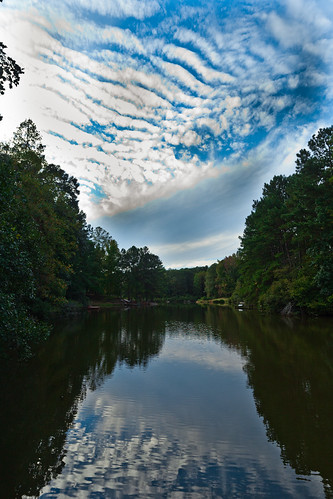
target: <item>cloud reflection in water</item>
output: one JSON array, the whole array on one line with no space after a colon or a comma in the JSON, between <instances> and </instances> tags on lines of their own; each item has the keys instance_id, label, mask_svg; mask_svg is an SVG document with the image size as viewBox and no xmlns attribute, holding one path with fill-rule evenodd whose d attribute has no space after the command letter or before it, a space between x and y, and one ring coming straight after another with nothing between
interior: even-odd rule
<instances>
[{"instance_id":1,"label":"cloud reflection in water","mask_svg":"<svg viewBox=\"0 0 333 499\"><path fill-rule=\"evenodd\" d=\"M63 472L41 491L41 497L122 497L126 496L143 497L199 498L208 497L322 497L320 480L312 480L311 487L297 480L293 470L281 463L279 447L267 441L262 420L258 418L252 394L247 385L246 375L243 370L244 360L233 349L222 347L209 333L206 340L200 333L195 335L195 325L186 328L180 323L169 323L166 330L166 340L159 357L152 359L148 366L131 369L122 364L117 366L112 377L96 390L88 393L67 436L65 465Z\"/></svg>"}]
</instances>

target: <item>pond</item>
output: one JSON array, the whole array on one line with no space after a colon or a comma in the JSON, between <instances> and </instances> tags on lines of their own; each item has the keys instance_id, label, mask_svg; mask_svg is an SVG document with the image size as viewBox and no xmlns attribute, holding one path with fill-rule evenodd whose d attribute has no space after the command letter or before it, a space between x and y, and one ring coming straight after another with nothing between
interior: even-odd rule
<instances>
[{"instance_id":1,"label":"pond","mask_svg":"<svg viewBox=\"0 0 333 499\"><path fill-rule=\"evenodd\" d=\"M2 364L0 373L1 389L1 495L9 499L17 497L141 498L333 498L333 336L332 319L285 319L219 307L184 306L144 308L95 312L58 324L54 333L35 358L23 365Z\"/></svg>"}]
</instances>

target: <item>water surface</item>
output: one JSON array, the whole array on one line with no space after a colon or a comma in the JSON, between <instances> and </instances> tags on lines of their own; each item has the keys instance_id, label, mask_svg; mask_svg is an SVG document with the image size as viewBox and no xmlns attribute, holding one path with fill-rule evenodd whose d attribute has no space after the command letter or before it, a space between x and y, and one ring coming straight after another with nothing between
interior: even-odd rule
<instances>
[{"instance_id":1,"label":"water surface","mask_svg":"<svg viewBox=\"0 0 333 499\"><path fill-rule=\"evenodd\" d=\"M2 486L3 497L59 497L102 498L106 497L227 498L311 498L333 497L333 349L332 320L289 320L220 308L178 307L99 312L59 324L55 333L35 358L25 366L3 365L1 370Z\"/></svg>"}]
</instances>

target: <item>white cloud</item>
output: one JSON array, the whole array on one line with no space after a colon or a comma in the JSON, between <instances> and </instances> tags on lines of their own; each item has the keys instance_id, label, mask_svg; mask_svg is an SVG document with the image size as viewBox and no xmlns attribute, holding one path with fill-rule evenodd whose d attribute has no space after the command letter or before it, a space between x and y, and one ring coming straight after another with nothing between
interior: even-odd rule
<instances>
[{"instance_id":1,"label":"white cloud","mask_svg":"<svg viewBox=\"0 0 333 499\"><path fill-rule=\"evenodd\" d=\"M221 132L222 131L220 126L218 122L215 120L211 118L206 117L204 118L200 118L196 120L196 124L199 128L200 127L204 126L209 128L213 131L214 135L219 135ZM226 125L227 124L225 120L224 125Z\"/></svg>"},{"instance_id":2,"label":"white cloud","mask_svg":"<svg viewBox=\"0 0 333 499\"><path fill-rule=\"evenodd\" d=\"M178 27L173 37L183 43L190 43L196 46L213 64L218 65L221 63L221 54L218 53L213 45L205 38L201 36L197 33L188 29L182 27Z\"/></svg>"},{"instance_id":3,"label":"white cloud","mask_svg":"<svg viewBox=\"0 0 333 499\"><path fill-rule=\"evenodd\" d=\"M200 144L201 140L199 136L196 132L192 130L189 130L185 132L185 134L181 137L180 142L181 142L186 146L188 147Z\"/></svg>"},{"instance_id":4,"label":"white cloud","mask_svg":"<svg viewBox=\"0 0 333 499\"><path fill-rule=\"evenodd\" d=\"M93 12L97 12L102 15L107 15L118 18L127 17L134 17L141 20L150 17L155 14L160 10L160 5L158 1L154 0L112 0L112 2L106 2L103 0L95 0L92 2L89 0L63 0L65 4L67 4L69 9L76 7L83 8Z\"/></svg>"},{"instance_id":5,"label":"white cloud","mask_svg":"<svg viewBox=\"0 0 333 499\"><path fill-rule=\"evenodd\" d=\"M216 262L216 258L212 257L213 254L219 255L220 259L237 251L239 244L239 232L233 232L227 231L199 239L184 241L177 243L154 245L150 245L150 250L160 256L166 267L175 268L192 267L210 265ZM205 258L197 257L201 253L205 253Z\"/></svg>"},{"instance_id":6,"label":"white cloud","mask_svg":"<svg viewBox=\"0 0 333 499\"><path fill-rule=\"evenodd\" d=\"M330 79L333 65L332 24L329 7L319 8L318 2L285 1L286 9L266 8L252 16L239 17L237 25L230 16L210 24L209 13L203 8L200 15L208 18L191 30L184 27L185 11L150 30L148 19L151 15L164 13L157 1L148 2L135 0L108 2L83 0L51 2L42 6L33 1L23 3L14 1L0 6L0 22L8 53L27 69L18 88L8 91L1 100L1 112L5 118L1 125L1 139L8 140L19 123L28 117L32 118L42 133L49 160L58 163L82 182L81 204L91 219L102 214L109 215L141 206L148 202L197 185L201 181L221 174L216 157L231 155L234 167L246 157L247 141L260 125L270 137L277 133L278 116L284 114L283 127L287 127L297 116L304 117L314 109L314 100L305 100L297 90L301 84L320 89L322 97L329 98L332 94ZM85 16L74 19L74 6L107 16L101 25ZM98 201L88 196L95 185L100 186L106 197ZM299 51L319 63L305 66ZM126 16L147 21L126 24ZM272 42L271 34L280 44ZM169 32L163 29L168 22Z\"/></svg>"},{"instance_id":7,"label":"white cloud","mask_svg":"<svg viewBox=\"0 0 333 499\"><path fill-rule=\"evenodd\" d=\"M230 75L207 67L196 53L185 48L169 44L164 47L164 53L171 59L175 59L184 62L188 66L192 68L199 74L207 81L213 80L217 80L226 83L230 83L235 79Z\"/></svg>"},{"instance_id":8,"label":"white cloud","mask_svg":"<svg viewBox=\"0 0 333 499\"><path fill-rule=\"evenodd\" d=\"M219 234L206 238L179 243L168 244L163 246L154 247L154 251L173 253L177 253L177 254L200 248L200 249L209 247L217 244L224 245L234 241L235 234Z\"/></svg>"},{"instance_id":9,"label":"white cloud","mask_svg":"<svg viewBox=\"0 0 333 499\"><path fill-rule=\"evenodd\" d=\"M321 32L326 32L332 29L332 19L331 15L333 11L332 5L328 2L321 3L310 0L284 0L285 5L288 13L292 18L297 19L308 24L312 24L315 28ZM325 14L323 10L327 12Z\"/></svg>"},{"instance_id":10,"label":"white cloud","mask_svg":"<svg viewBox=\"0 0 333 499\"><path fill-rule=\"evenodd\" d=\"M110 43L114 43L119 45L125 47L130 50L134 50L140 53L144 53L145 51L143 46L136 36L127 29L125 30L115 27L107 27L101 31L100 37L103 42ZM97 28L95 28L93 32L94 38L96 41L96 32Z\"/></svg>"},{"instance_id":11,"label":"white cloud","mask_svg":"<svg viewBox=\"0 0 333 499\"><path fill-rule=\"evenodd\" d=\"M298 22L292 22L284 19L275 12L271 12L268 17L268 27L271 31L273 35L280 43L283 47L288 48L296 46L301 46L308 37L307 28L302 23Z\"/></svg>"},{"instance_id":12,"label":"white cloud","mask_svg":"<svg viewBox=\"0 0 333 499\"><path fill-rule=\"evenodd\" d=\"M167 75L173 77L178 81L179 81L184 85L200 95L208 95L212 90L208 85L204 84L197 79L187 70L178 64L171 63L169 62L161 61L161 66L165 71Z\"/></svg>"}]
</instances>

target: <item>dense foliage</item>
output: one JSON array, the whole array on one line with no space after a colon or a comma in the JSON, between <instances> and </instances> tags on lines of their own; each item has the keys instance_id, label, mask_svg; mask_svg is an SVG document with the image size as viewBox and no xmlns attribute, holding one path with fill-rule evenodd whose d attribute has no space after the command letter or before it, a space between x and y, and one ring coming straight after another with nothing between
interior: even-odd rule
<instances>
[{"instance_id":1,"label":"dense foliage","mask_svg":"<svg viewBox=\"0 0 333 499\"><path fill-rule=\"evenodd\" d=\"M225 298L235 304L243 301L245 306L270 311L289 310L320 313L333 313L333 138L333 127L318 130L317 135L312 137L308 144L308 149L303 149L297 154L296 172L289 176L275 176L269 183L264 185L262 197L253 203L252 212L247 218L240 248L237 253L227 257L196 274L194 269L186 269L188 273L194 272L196 280L203 282L203 297L207 299ZM172 271L174 278L180 271ZM192 277L192 292L193 296L193 281ZM178 289L174 283L173 289Z\"/></svg>"},{"instance_id":2,"label":"dense foliage","mask_svg":"<svg viewBox=\"0 0 333 499\"><path fill-rule=\"evenodd\" d=\"M85 216L78 206L79 186L77 180L66 173L59 166L47 163L40 135L34 123L28 119L20 125L11 142L0 146L0 338L9 348L28 355L31 347L48 333L48 327L40 320L47 320L52 312L66 309L73 300L86 305L88 297L109 297L113 296L140 299L150 299L162 295L164 279L164 270L160 259L145 247L119 250L117 243L106 231L98 227L94 229L87 225Z\"/></svg>"},{"instance_id":3,"label":"dense foliage","mask_svg":"<svg viewBox=\"0 0 333 499\"><path fill-rule=\"evenodd\" d=\"M320 130L309 142L309 148L301 150L297 155L296 172L289 176L275 176L269 184L265 184L261 199L254 202L251 214L247 217L239 251L210 266L165 271L159 257L150 253L147 247L119 250L117 242L101 227L93 228L87 225L85 215L78 207L79 186L76 179L70 176L59 166L46 162L40 134L31 120L26 120L19 127L10 143L0 145L0 339L13 350L28 354L34 343L47 335L48 328L42 320L47 320L52 312L67 309L73 302L87 304L90 298L106 299L123 298L145 301L162 297L179 300L195 300L199 298L224 298L266 310L281 311L286 305L299 310L321 312L333 312L333 127Z\"/></svg>"},{"instance_id":4,"label":"dense foliage","mask_svg":"<svg viewBox=\"0 0 333 499\"><path fill-rule=\"evenodd\" d=\"M190 268L174 269L170 269L166 271L166 291L165 293L169 300L188 300L193 301L201 298L205 299L224 298L230 298L235 288L238 276L238 264L239 258L235 253L210 266Z\"/></svg>"},{"instance_id":5,"label":"dense foliage","mask_svg":"<svg viewBox=\"0 0 333 499\"><path fill-rule=\"evenodd\" d=\"M166 282L165 295L172 300L194 300L199 298L204 295L205 278L207 267L196 267L194 268L168 269L166 272Z\"/></svg>"},{"instance_id":6,"label":"dense foliage","mask_svg":"<svg viewBox=\"0 0 333 499\"><path fill-rule=\"evenodd\" d=\"M296 172L289 176L275 176L270 183L264 185L261 200L254 201L251 214L246 219L245 228L238 253L211 266L206 273L206 297L232 296L234 303L243 302L248 306L271 311L280 311L287 307L295 310L320 313L333 311L333 147L333 127L320 130L308 143L308 149L303 149L297 154Z\"/></svg>"},{"instance_id":7,"label":"dense foliage","mask_svg":"<svg viewBox=\"0 0 333 499\"><path fill-rule=\"evenodd\" d=\"M333 127L320 130L308 143L308 149L303 149L297 154L296 173L290 176L275 176L269 184L265 184L261 199L254 202L252 212L247 218L239 252L240 260L240 278L235 295L251 304L270 310L279 310L289 303L300 310L319 311L333 311Z\"/></svg>"}]
</instances>

